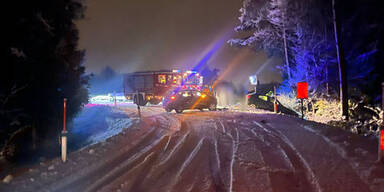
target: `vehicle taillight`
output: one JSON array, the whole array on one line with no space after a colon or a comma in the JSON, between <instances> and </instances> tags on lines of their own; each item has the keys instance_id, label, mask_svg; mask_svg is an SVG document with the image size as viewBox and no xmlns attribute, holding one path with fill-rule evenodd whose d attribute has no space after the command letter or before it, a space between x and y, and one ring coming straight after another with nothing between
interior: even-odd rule
<instances>
[{"instance_id":1,"label":"vehicle taillight","mask_svg":"<svg viewBox=\"0 0 384 192\"><path fill-rule=\"evenodd\" d=\"M177 98L175 96L171 96L170 98L171 100L175 100Z\"/></svg>"},{"instance_id":2,"label":"vehicle taillight","mask_svg":"<svg viewBox=\"0 0 384 192\"><path fill-rule=\"evenodd\" d=\"M252 95L247 95L248 100L251 96Z\"/></svg>"}]
</instances>

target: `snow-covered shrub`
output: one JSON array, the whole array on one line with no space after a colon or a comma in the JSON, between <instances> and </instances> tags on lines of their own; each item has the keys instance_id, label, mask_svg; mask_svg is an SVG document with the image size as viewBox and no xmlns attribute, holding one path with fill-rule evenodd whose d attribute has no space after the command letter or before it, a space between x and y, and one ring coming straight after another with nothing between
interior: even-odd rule
<instances>
[{"instance_id":1,"label":"snow-covered shrub","mask_svg":"<svg viewBox=\"0 0 384 192\"><path fill-rule=\"evenodd\" d=\"M277 97L277 98L280 103L284 106L293 110L297 112L298 111L299 111L300 104L296 98L293 94L282 94Z\"/></svg>"},{"instance_id":2,"label":"snow-covered shrub","mask_svg":"<svg viewBox=\"0 0 384 192\"><path fill-rule=\"evenodd\" d=\"M341 113L340 109L341 105L338 101L329 99L321 98L312 98L304 101L304 111L306 119L315 121L323 123L327 123L331 121L341 120ZM300 100L298 100L294 94L283 94L279 96L278 95L278 99L282 105L295 111L301 114L301 105Z\"/></svg>"},{"instance_id":3,"label":"snow-covered shrub","mask_svg":"<svg viewBox=\"0 0 384 192\"><path fill-rule=\"evenodd\" d=\"M313 106L314 110L308 114L308 118L317 121L321 122L326 123L333 120L341 120L341 104L339 101L320 98L318 98L313 102Z\"/></svg>"}]
</instances>

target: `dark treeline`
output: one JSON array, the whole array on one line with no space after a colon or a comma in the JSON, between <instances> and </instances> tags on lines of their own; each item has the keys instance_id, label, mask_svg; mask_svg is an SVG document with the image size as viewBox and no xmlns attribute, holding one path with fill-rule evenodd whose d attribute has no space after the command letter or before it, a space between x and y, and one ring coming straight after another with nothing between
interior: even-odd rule
<instances>
[{"instance_id":1,"label":"dark treeline","mask_svg":"<svg viewBox=\"0 0 384 192\"><path fill-rule=\"evenodd\" d=\"M58 136L62 128L61 124L62 120L63 99L68 97L68 114L69 118L74 116L88 100L87 82L88 78L84 73L85 69L82 65L85 51L77 49L78 33L74 20L83 18L84 8L82 2L75 0L37 0L31 1L21 0L2 2L2 10L8 12L2 26L1 60L0 81L0 145L2 149L2 156L10 157L19 152L28 152L34 149L49 146L57 148Z\"/></svg>"},{"instance_id":2,"label":"dark treeline","mask_svg":"<svg viewBox=\"0 0 384 192\"><path fill-rule=\"evenodd\" d=\"M334 8L340 28L339 35L345 59L350 99L359 100L365 97L365 102L371 104L377 104L381 102L381 84L384 80L384 13L384 8L380 0L267 0L263 1L255 0L244 0L241 10L240 25L234 29L247 34L242 38L229 40L230 44L238 46L249 46L258 51L264 51L269 54L281 57L284 62L281 67L284 79L281 90L287 92L293 92L296 82L303 81L309 81L311 96L329 97L338 98L339 94L339 71L337 59L333 13Z\"/></svg>"}]
</instances>

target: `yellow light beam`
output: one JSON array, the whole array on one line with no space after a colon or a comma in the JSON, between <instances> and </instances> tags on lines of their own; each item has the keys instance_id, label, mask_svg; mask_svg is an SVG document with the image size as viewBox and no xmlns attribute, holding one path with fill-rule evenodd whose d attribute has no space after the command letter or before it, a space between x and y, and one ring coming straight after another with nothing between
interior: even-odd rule
<instances>
[{"instance_id":1,"label":"yellow light beam","mask_svg":"<svg viewBox=\"0 0 384 192\"><path fill-rule=\"evenodd\" d=\"M238 65L239 65L248 54L248 51L241 51L240 53L236 55L237 56L233 58L222 74L220 74L218 78L215 81L212 86L214 88L218 82L219 82L230 72Z\"/></svg>"},{"instance_id":2,"label":"yellow light beam","mask_svg":"<svg viewBox=\"0 0 384 192\"><path fill-rule=\"evenodd\" d=\"M214 88L216 84L222 80L228 73L234 69L234 67L235 67L240 64L243 59L247 56L249 52L247 51L242 51L239 53L233 58L228 66L220 76L215 81L212 86L212 88ZM195 107L199 104L202 99L204 99L203 97L199 97L196 102L192 105L191 109L195 109Z\"/></svg>"}]
</instances>

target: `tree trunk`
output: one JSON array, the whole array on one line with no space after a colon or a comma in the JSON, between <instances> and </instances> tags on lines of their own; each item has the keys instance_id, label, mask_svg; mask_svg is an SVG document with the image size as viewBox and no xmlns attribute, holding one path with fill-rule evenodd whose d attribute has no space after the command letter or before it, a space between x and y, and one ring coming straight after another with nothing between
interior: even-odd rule
<instances>
[{"instance_id":1,"label":"tree trunk","mask_svg":"<svg viewBox=\"0 0 384 192\"><path fill-rule=\"evenodd\" d=\"M291 83L291 76L290 67L288 53L287 42L286 38L286 34L285 25L283 28L283 34L284 46L285 58L287 71L288 77L289 82Z\"/></svg>"},{"instance_id":2,"label":"tree trunk","mask_svg":"<svg viewBox=\"0 0 384 192\"><path fill-rule=\"evenodd\" d=\"M348 107L348 87L346 73L346 67L341 38L340 31L340 24L337 19L336 14L336 7L335 0L332 0L333 21L334 26L335 44L336 44L337 56L339 72L339 79L340 93L340 97L342 104L342 115L346 118L344 119L349 120Z\"/></svg>"},{"instance_id":3,"label":"tree trunk","mask_svg":"<svg viewBox=\"0 0 384 192\"><path fill-rule=\"evenodd\" d=\"M327 98L330 94L329 93L329 82L328 67L328 63L327 62L329 61L326 60L326 70L325 68L326 72L325 70L326 76L326 92Z\"/></svg>"},{"instance_id":4,"label":"tree trunk","mask_svg":"<svg viewBox=\"0 0 384 192\"><path fill-rule=\"evenodd\" d=\"M291 71L290 67L288 54L286 29L286 18L285 13L286 15L286 10L287 4L286 6L286 1L282 0L278 0L278 5L281 10L282 24L282 28L283 42L285 58L285 66L287 70L288 80L290 86L291 84Z\"/></svg>"},{"instance_id":5,"label":"tree trunk","mask_svg":"<svg viewBox=\"0 0 384 192\"><path fill-rule=\"evenodd\" d=\"M282 14L283 21L283 25L282 29L283 33L284 51L285 55L286 68L287 68L288 79L289 83L293 83L291 81L291 76L289 60L288 53L287 43L286 34L285 21L286 23L285 16L285 8Z\"/></svg>"}]
</instances>

